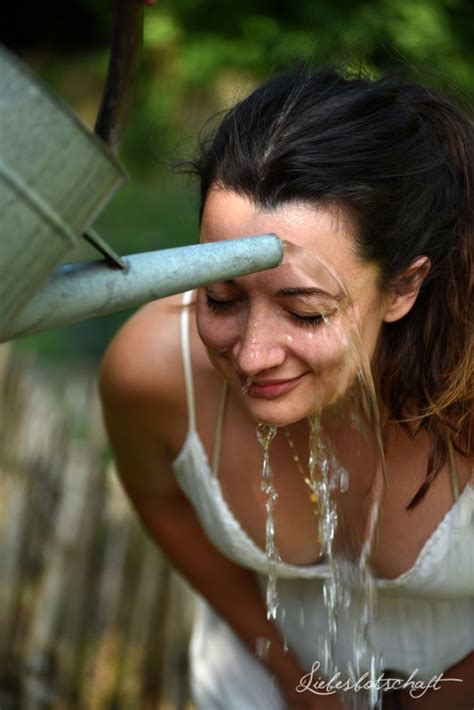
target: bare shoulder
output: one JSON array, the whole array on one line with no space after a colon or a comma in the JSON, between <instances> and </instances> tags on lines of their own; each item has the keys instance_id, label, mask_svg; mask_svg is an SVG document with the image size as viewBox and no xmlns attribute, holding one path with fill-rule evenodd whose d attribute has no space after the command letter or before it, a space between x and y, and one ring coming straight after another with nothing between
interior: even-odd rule
<instances>
[{"instance_id":1,"label":"bare shoulder","mask_svg":"<svg viewBox=\"0 0 474 710\"><path fill-rule=\"evenodd\" d=\"M187 427L186 401L180 342L180 315L182 311L182 296L178 295L147 304L129 319L119 331L110 344L103 359L99 381L99 388L106 429L120 469L131 468L133 460L142 459L142 470L160 457L170 463L185 438Z\"/></svg>"},{"instance_id":2,"label":"bare shoulder","mask_svg":"<svg viewBox=\"0 0 474 710\"><path fill-rule=\"evenodd\" d=\"M99 384L100 394L109 431L113 423L123 428L125 420L129 425L125 432L141 429L137 433L142 439L147 429L154 438L158 437L176 454L180 449L187 431L188 417L182 357L181 333L182 295L179 294L147 304L125 323L109 345L102 362ZM205 383L206 388L214 372L204 347L198 336L194 315L194 306L190 307L189 329L193 377L195 384Z\"/></svg>"},{"instance_id":3,"label":"bare shoulder","mask_svg":"<svg viewBox=\"0 0 474 710\"><path fill-rule=\"evenodd\" d=\"M105 406L127 401L141 402L143 406L165 404L172 406L183 387L183 378L181 362L180 333L179 323L182 297L179 295L166 298L147 304L129 319L112 340L103 359L100 376L100 393Z\"/></svg>"},{"instance_id":4,"label":"bare shoulder","mask_svg":"<svg viewBox=\"0 0 474 710\"><path fill-rule=\"evenodd\" d=\"M177 441L184 440L186 429L186 404L180 350L180 331L181 295L150 303L138 311L119 331L106 351L101 368L99 386L103 408L104 420L120 477L131 498L135 501L153 495L175 495L178 489L172 470L173 455L171 441L171 432Z\"/></svg>"}]
</instances>

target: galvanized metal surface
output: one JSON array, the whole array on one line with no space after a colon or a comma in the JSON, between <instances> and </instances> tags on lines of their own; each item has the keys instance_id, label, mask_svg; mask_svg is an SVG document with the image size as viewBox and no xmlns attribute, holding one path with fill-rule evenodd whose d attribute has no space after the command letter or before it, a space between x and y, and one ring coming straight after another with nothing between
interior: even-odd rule
<instances>
[{"instance_id":1,"label":"galvanized metal surface","mask_svg":"<svg viewBox=\"0 0 474 710\"><path fill-rule=\"evenodd\" d=\"M102 262L66 266L59 269L51 276L20 313L13 324L0 332L0 341L6 340L87 318L116 311L214 282L235 278L239 276L277 266L283 260L284 245L276 235L263 235L254 237L163 250L124 257L127 268L122 270L106 268Z\"/></svg>"},{"instance_id":2,"label":"galvanized metal surface","mask_svg":"<svg viewBox=\"0 0 474 710\"><path fill-rule=\"evenodd\" d=\"M104 143L86 129L69 109L54 97L32 73L6 50L0 46L0 205L1 227L0 252L0 328L5 327L72 245L93 222L112 194L125 181L125 173Z\"/></svg>"},{"instance_id":3,"label":"galvanized metal surface","mask_svg":"<svg viewBox=\"0 0 474 710\"><path fill-rule=\"evenodd\" d=\"M0 208L2 235L0 242L0 341L130 307L218 280L227 279L275 266L282 260L283 244L274 236L173 249L131 256L125 259L127 268L119 270L100 262L66 266L47 276L85 231L93 232L91 224L113 192L125 180L125 173L104 143L85 128L68 108L55 99L27 68L0 46ZM99 123L116 150L119 143L128 106L122 109L116 105L111 110L120 126L114 134L114 120L107 122L107 111L103 106ZM120 86L109 95L109 99L129 93L131 76L125 65L117 69ZM117 0L125 17L130 13L139 29L142 9L138 13L131 0ZM100 250L122 267L122 259L105 245ZM135 65L139 53L135 39L129 48Z\"/></svg>"}]
</instances>

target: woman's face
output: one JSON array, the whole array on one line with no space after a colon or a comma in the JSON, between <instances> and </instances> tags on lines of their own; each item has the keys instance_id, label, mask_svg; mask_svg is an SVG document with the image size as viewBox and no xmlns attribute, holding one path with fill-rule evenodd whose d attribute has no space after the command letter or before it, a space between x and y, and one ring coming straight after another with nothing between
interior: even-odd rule
<instances>
[{"instance_id":1,"label":"woman's face","mask_svg":"<svg viewBox=\"0 0 474 710\"><path fill-rule=\"evenodd\" d=\"M225 189L213 188L208 194L202 220L201 239L204 243L272 232L288 243L283 264L274 269L211 285L199 290L197 301L197 323L200 336L216 369L227 379L242 405L255 420L281 425L300 420L339 396L354 376L354 344L360 343L370 359L373 355L384 315L384 303L377 286L378 269L363 263L355 254L354 225L341 208L318 207L305 203L289 203L270 210L257 207L247 198Z\"/></svg>"}]
</instances>

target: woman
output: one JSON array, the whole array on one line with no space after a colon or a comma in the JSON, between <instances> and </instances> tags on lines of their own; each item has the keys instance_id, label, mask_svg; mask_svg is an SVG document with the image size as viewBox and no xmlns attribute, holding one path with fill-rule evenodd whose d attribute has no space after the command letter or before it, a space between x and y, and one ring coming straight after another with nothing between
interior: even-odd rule
<instances>
[{"instance_id":1,"label":"woman","mask_svg":"<svg viewBox=\"0 0 474 710\"><path fill-rule=\"evenodd\" d=\"M201 240L205 242L273 232L345 282L363 347L370 361L382 415L387 483L372 564L380 597L380 615L375 627L375 642L388 674L407 678L414 670L425 683L440 672L463 681L442 683L415 700L407 689L387 696L387 706L471 708L474 696L473 589L472 392L473 132L463 113L421 86L391 79L347 79L331 69L275 76L229 112L192 167L201 184ZM194 305L182 307L180 296L147 305L126 324L107 351L102 371L101 388L107 426L124 487L150 535L202 596L191 647L193 688L198 708L340 708L342 699L302 689L300 681L316 661L313 645L326 613L322 597L324 566L320 563L321 545L314 533L314 507L297 465L308 457L308 420L317 399L324 410L345 375L324 320L338 322L337 293L300 291L306 285L281 268L200 289ZM259 486L263 452L255 437L256 421L279 426L271 446L277 501L274 510L280 597L287 619L268 620L264 603L266 495ZM357 526L358 486L343 511L349 525Z\"/></svg>"}]
</instances>

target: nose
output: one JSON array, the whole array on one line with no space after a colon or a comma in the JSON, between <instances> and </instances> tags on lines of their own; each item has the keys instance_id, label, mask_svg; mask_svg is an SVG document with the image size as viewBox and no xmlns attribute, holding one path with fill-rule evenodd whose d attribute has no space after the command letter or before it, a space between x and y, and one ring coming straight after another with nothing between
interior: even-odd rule
<instances>
[{"instance_id":1,"label":"nose","mask_svg":"<svg viewBox=\"0 0 474 710\"><path fill-rule=\"evenodd\" d=\"M245 376L253 376L263 371L277 367L285 361L286 353L279 330L278 324L274 323L271 317L262 312L258 314L249 312L242 326L238 337L234 344L232 351L234 360L240 371Z\"/></svg>"}]
</instances>

